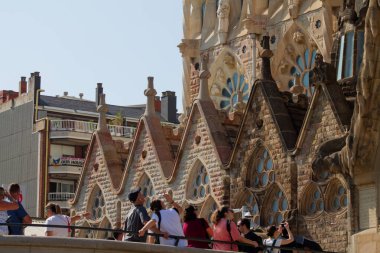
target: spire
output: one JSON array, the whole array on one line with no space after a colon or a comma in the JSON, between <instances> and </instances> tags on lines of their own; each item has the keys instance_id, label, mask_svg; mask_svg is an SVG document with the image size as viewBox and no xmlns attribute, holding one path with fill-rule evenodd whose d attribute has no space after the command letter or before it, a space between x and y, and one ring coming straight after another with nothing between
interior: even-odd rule
<instances>
[{"instance_id":1,"label":"spire","mask_svg":"<svg viewBox=\"0 0 380 253\"><path fill-rule=\"evenodd\" d=\"M99 116L97 130L100 132L108 131L106 118L106 114L108 111L108 107L105 102L105 94L100 94L100 98L99 105L97 108L97 112L99 113Z\"/></svg>"},{"instance_id":2,"label":"spire","mask_svg":"<svg viewBox=\"0 0 380 253\"><path fill-rule=\"evenodd\" d=\"M157 93L154 87L153 83L154 77L148 77L148 86L146 90L145 89L144 94L147 98L147 101L145 113L145 116L149 117L150 116L155 116L155 96Z\"/></svg>"},{"instance_id":3,"label":"spire","mask_svg":"<svg viewBox=\"0 0 380 253\"><path fill-rule=\"evenodd\" d=\"M262 79L265 80L274 80L271 73L270 60L270 59L273 55L273 53L270 49L269 42L270 42L270 38L268 35L264 35L262 40L261 43L263 50L260 54L260 56L262 59L262 64L261 69Z\"/></svg>"},{"instance_id":4,"label":"spire","mask_svg":"<svg viewBox=\"0 0 380 253\"><path fill-rule=\"evenodd\" d=\"M208 62L209 58L207 53L201 55L201 70L199 74L200 81L200 85L199 92L197 99L200 100L209 100L211 99L209 94L208 79L210 78L211 74L208 69Z\"/></svg>"}]
</instances>

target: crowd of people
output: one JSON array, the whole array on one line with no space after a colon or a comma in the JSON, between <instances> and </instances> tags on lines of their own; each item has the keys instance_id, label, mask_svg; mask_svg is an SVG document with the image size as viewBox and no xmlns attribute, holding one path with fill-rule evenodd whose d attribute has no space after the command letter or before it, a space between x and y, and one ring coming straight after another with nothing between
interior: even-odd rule
<instances>
[{"instance_id":1,"label":"crowd of people","mask_svg":"<svg viewBox=\"0 0 380 253\"><path fill-rule=\"evenodd\" d=\"M210 227L208 222L204 219L198 217L198 209L190 204L185 210L168 194L162 195L172 208L167 209L163 200L153 200L150 207L153 216L149 217L148 213L144 206L145 198L140 188L135 188L129 194L129 199L133 205L126 217L124 230L130 232L125 235L125 241L140 242L144 242L183 247L190 247L230 251L251 252L255 253L264 252L264 246L267 246L266 252L275 253L279 252L278 248L270 248L274 246L278 247L292 243L294 239L287 222L278 227L274 226L269 227L267 232L268 238L264 240L252 230L250 220L245 218L239 220L237 224L234 221L234 211L230 208L225 206L214 212L211 217L212 227ZM147 231L161 236L155 237L146 235ZM184 220L183 225L181 222L181 215L184 210ZM286 231L287 237L282 237L284 231ZM214 239L211 245L209 239Z\"/></svg>"},{"instance_id":2,"label":"crowd of people","mask_svg":"<svg viewBox=\"0 0 380 253\"><path fill-rule=\"evenodd\" d=\"M243 218L236 223L234 221L234 210L225 206L213 212L211 218L212 228L205 219L199 217L197 208L191 205L184 209L167 193L162 196L172 207L167 209L165 203L162 199L153 200L150 205L152 215L150 217L145 207L145 198L139 187L131 190L128 196L129 201L133 204L127 215L124 226L125 233L115 231L110 239L144 243L144 242L181 247L186 247L255 253L283 253L287 250L280 250L281 246L309 248L322 251L321 247L315 242L302 237L294 238L287 221L278 226L271 226L267 228L267 236L264 240L251 229L251 223L249 219ZM20 226L0 226L0 235L23 235L25 226L31 224L32 220L23 207L20 200L20 186L16 184L11 184L8 191L0 186L0 223L11 223L20 224ZM55 225L46 227L45 236L66 237L72 236L69 226L83 217L90 218L90 214L87 212L70 217L62 213L59 204L50 203L44 208L47 217L45 225ZM181 221L181 215L184 211L183 223ZM55 227L57 225L66 227ZM213 242L209 243L211 238Z\"/></svg>"}]
</instances>

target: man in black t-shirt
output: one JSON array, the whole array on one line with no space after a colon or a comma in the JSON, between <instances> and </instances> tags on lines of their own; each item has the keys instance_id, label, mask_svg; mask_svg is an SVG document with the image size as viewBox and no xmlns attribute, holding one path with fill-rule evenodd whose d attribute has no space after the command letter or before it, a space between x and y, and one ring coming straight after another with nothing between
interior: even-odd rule
<instances>
[{"instance_id":1,"label":"man in black t-shirt","mask_svg":"<svg viewBox=\"0 0 380 253\"><path fill-rule=\"evenodd\" d=\"M239 220L237 224L239 230L245 238L250 239L248 240L256 241L259 245L259 247L253 247L244 245L239 245L238 247L240 252L257 253L262 252L262 248L260 247L262 244L262 238L254 233L253 230L250 229L250 220L245 218Z\"/></svg>"},{"instance_id":2,"label":"man in black t-shirt","mask_svg":"<svg viewBox=\"0 0 380 253\"><path fill-rule=\"evenodd\" d=\"M145 207L143 206L145 202L145 197L141 192L141 188L139 187L131 190L128 196L129 200L133 203L134 207L129 210L125 223L125 230L134 232L136 233L125 234L125 241L142 242L146 242L146 237L139 237L137 233L150 219Z\"/></svg>"}]
</instances>

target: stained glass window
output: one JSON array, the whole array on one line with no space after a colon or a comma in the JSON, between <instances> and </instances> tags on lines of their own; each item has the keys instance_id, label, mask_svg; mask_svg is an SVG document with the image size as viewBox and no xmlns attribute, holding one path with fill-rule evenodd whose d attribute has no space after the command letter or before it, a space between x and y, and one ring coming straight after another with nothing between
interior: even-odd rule
<instances>
[{"instance_id":1,"label":"stained glass window","mask_svg":"<svg viewBox=\"0 0 380 253\"><path fill-rule=\"evenodd\" d=\"M194 181L192 184L192 194L191 198L194 199L202 199L206 197L210 192L209 180L210 180L207 172L204 166L203 165L199 167L196 173Z\"/></svg>"},{"instance_id":2,"label":"stained glass window","mask_svg":"<svg viewBox=\"0 0 380 253\"><path fill-rule=\"evenodd\" d=\"M311 86L310 80L312 77L312 70L314 67L315 60L316 54L316 50L311 51L307 48L303 54L297 56L296 61L296 65L290 68L290 75L294 77L298 76L299 78L300 76L301 84L306 88L306 92L309 96L310 95L314 92L314 88L312 87ZM290 80L288 84L289 89L290 88L295 85L294 80Z\"/></svg>"},{"instance_id":3,"label":"stained glass window","mask_svg":"<svg viewBox=\"0 0 380 253\"><path fill-rule=\"evenodd\" d=\"M324 210L324 203L322 194L319 188L314 185L313 186L309 188L307 192L304 194L303 199L304 197L305 207L306 213L309 215L313 215L320 212Z\"/></svg>"},{"instance_id":4,"label":"stained glass window","mask_svg":"<svg viewBox=\"0 0 380 253\"><path fill-rule=\"evenodd\" d=\"M342 210L348 206L348 199L347 190L341 183L336 181L336 182L331 183L331 184L328 188L327 194L328 200L328 205L329 203L328 209L333 212Z\"/></svg>"},{"instance_id":5,"label":"stained glass window","mask_svg":"<svg viewBox=\"0 0 380 253\"><path fill-rule=\"evenodd\" d=\"M240 91L242 95L242 99L245 104L248 100L249 96L249 86L247 82L246 82L243 74L239 75L236 71L231 78L227 78L226 83L226 87L223 88L222 93L222 98L220 104L220 108L227 111L231 110L233 107L238 101L238 97L239 91Z\"/></svg>"},{"instance_id":6,"label":"stained glass window","mask_svg":"<svg viewBox=\"0 0 380 253\"><path fill-rule=\"evenodd\" d=\"M243 206L247 206L248 210L252 216L252 218L255 224L260 225L260 219L259 206L253 193L249 192L249 193L246 198L246 200L243 205Z\"/></svg>"},{"instance_id":7,"label":"stained glass window","mask_svg":"<svg viewBox=\"0 0 380 253\"><path fill-rule=\"evenodd\" d=\"M266 218L263 222L264 224L271 225L278 225L284 220L284 216L285 212L288 208L288 202L284 194L281 190L277 189L272 196L273 197L267 198L271 200L266 204L270 206L267 209Z\"/></svg>"},{"instance_id":8,"label":"stained glass window","mask_svg":"<svg viewBox=\"0 0 380 253\"><path fill-rule=\"evenodd\" d=\"M105 202L104 197L101 190L99 189L97 189L93 198L91 212L93 219L98 220L96 219L100 219L104 214L105 216Z\"/></svg>"},{"instance_id":9,"label":"stained glass window","mask_svg":"<svg viewBox=\"0 0 380 253\"><path fill-rule=\"evenodd\" d=\"M273 161L269 154L267 150L263 150L258 156L253 163L252 172L253 177L251 179L251 185L248 186L255 188L259 188L267 186L269 183L274 182L275 178L273 167Z\"/></svg>"},{"instance_id":10,"label":"stained glass window","mask_svg":"<svg viewBox=\"0 0 380 253\"><path fill-rule=\"evenodd\" d=\"M152 183L149 177L145 174L144 175L141 181L140 186L142 190L143 195L144 195L146 200L145 202L145 206L148 208L150 208L150 203L151 205L152 198L155 194L154 188Z\"/></svg>"}]
</instances>

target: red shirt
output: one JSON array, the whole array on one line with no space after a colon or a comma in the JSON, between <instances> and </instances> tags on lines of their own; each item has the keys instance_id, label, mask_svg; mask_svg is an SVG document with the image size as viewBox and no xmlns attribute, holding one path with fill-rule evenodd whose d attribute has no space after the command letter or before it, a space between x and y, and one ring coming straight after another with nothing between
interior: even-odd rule
<instances>
[{"instance_id":1,"label":"red shirt","mask_svg":"<svg viewBox=\"0 0 380 253\"><path fill-rule=\"evenodd\" d=\"M217 223L219 224L214 225L213 238L215 240L226 241L230 242L233 241L237 241L240 237L240 233L237 228L236 224L232 221L230 223L231 232L231 237L227 229L227 220L223 218ZM219 243L213 243L213 249L217 250L230 251L238 251L238 246L233 244L231 249L231 244ZM232 236L232 241L231 239Z\"/></svg>"},{"instance_id":2,"label":"red shirt","mask_svg":"<svg viewBox=\"0 0 380 253\"><path fill-rule=\"evenodd\" d=\"M202 219L197 219L185 222L184 222L183 226L183 230L186 237L191 237L203 239L209 239L206 231L209 226L206 220ZM200 248L204 248L206 249L210 248L207 242L196 241L188 240L188 247Z\"/></svg>"}]
</instances>

